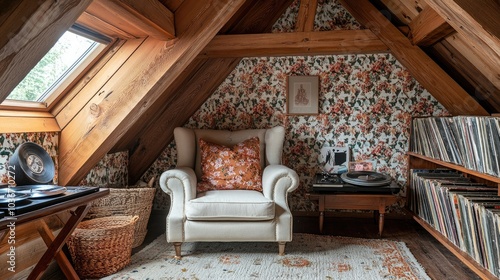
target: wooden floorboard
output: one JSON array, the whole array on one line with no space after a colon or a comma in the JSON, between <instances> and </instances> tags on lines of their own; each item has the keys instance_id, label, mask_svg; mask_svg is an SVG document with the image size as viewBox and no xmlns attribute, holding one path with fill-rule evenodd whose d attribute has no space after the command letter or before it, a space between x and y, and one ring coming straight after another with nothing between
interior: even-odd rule
<instances>
[{"instance_id":1,"label":"wooden floorboard","mask_svg":"<svg viewBox=\"0 0 500 280\"><path fill-rule=\"evenodd\" d=\"M441 280L472 279L481 279L412 219L396 219L386 218L382 239L396 240L404 242L418 261L425 269L427 273L432 279ZM324 235L345 236L363 238L378 238L378 224L373 218L359 217L330 217L326 216L324 224ZM137 248L133 249L133 253L137 252L143 248L159 236L165 232L165 227L166 213L152 211L148 227L148 233L143 244ZM300 216L294 215L294 232L301 233L319 234L318 218L314 216ZM60 273L55 269L41 279L59 279Z\"/></svg>"}]
</instances>

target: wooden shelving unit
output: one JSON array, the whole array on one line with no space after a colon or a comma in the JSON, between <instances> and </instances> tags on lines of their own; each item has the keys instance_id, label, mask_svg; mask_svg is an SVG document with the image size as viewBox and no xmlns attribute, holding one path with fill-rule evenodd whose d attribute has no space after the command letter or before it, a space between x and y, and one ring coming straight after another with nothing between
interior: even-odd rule
<instances>
[{"instance_id":1,"label":"wooden shelving unit","mask_svg":"<svg viewBox=\"0 0 500 280\"><path fill-rule=\"evenodd\" d=\"M413 152L408 152L408 169L409 171L414 168L440 168L444 167L456 170L474 178L476 180L498 188L500 196L500 178L465 168L461 166L427 157ZM463 262L472 270L482 278L485 279L498 279L497 277L474 260L474 259L451 242L447 238L414 213L413 217L417 222Z\"/></svg>"}]
</instances>

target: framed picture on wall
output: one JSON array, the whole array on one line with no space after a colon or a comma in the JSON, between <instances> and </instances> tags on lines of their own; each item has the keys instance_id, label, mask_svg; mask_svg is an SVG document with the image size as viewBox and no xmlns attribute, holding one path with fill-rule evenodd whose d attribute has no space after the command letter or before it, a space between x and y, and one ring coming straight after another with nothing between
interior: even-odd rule
<instances>
[{"instance_id":1,"label":"framed picture on wall","mask_svg":"<svg viewBox=\"0 0 500 280\"><path fill-rule=\"evenodd\" d=\"M319 76L287 76L287 94L286 107L287 114L296 115L309 115L318 114L319 98L318 100L319 84Z\"/></svg>"}]
</instances>

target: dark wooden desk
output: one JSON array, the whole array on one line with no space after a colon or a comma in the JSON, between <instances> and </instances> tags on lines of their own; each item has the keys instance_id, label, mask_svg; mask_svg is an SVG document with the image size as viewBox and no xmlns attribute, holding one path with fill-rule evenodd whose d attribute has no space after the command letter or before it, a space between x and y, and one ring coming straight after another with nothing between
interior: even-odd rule
<instances>
[{"instance_id":1,"label":"dark wooden desk","mask_svg":"<svg viewBox=\"0 0 500 280\"><path fill-rule=\"evenodd\" d=\"M319 219L319 224L320 232L323 232L324 213L325 209L336 209L359 210L374 210L379 212L379 236L382 235L384 224L385 208L395 203L401 198L392 194L357 194L335 193L309 193L308 195L310 200L318 202L320 214Z\"/></svg>"},{"instance_id":2,"label":"dark wooden desk","mask_svg":"<svg viewBox=\"0 0 500 280\"><path fill-rule=\"evenodd\" d=\"M109 194L109 189L99 189L98 191L55 204L38 209L27 213L14 216L6 216L0 220L0 241L9 231L8 225L14 222L16 226L26 223L33 222L38 222L37 228L38 232L47 246L47 249L30 274L27 279L40 279L44 272L47 268L51 261L55 258L67 279L80 279L66 256L61 250L72 233L80 221L84 218L90 207L90 202L96 199L100 198ZM57 236L54 236L52 232L42 218L58 213L63 211L69 211L71 215Z\"/></svg>"}]
</instances>

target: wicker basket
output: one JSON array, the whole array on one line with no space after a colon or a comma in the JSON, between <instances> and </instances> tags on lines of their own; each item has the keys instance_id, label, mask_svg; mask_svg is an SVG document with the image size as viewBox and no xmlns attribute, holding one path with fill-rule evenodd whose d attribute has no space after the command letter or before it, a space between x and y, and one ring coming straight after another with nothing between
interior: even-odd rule
<instances>
[{"instance_id":1,"label":"wicker basket","mask_svg":"<svg viewBox=\"0 0 500 280\"><path fill-rule=\"evenodd\" d=\"M115 273L125 267L130 261L135 224L139 216L112 216L89 220L81 222L72 234L67 243L74 263L75 270L81 278L100 278Z\"/></svg>"},{"instance_id":2,"label":"wicker basket","mask_svg":"<svg viewBox=\"0 0 500 280\"><path fill-rule=\"evenodd\" d=\"M94 201L85 219L91 219L110 216L121 215L137 215L139 219L135 227L134 241L132 247L134 248L142 244L147 232L147 226L150 215L156 188L151 187L143 187L139 188L110 188L110 194L107 196Z\"/></svg>"}]
</instances>

